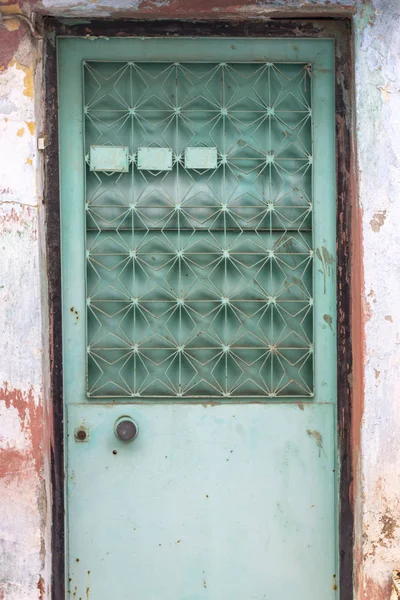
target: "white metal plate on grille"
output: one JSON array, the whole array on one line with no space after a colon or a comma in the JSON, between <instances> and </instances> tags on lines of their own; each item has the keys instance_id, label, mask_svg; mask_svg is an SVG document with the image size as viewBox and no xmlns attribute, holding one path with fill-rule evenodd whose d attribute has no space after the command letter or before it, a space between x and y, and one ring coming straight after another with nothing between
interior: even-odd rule
<instances>
[{"instance_id":1,"label":"white metal plate on grille","mask_svg":"<svg viewBox=\"0 0 400 600\"><path fill-rule=\"evenodd\" d=\"M90 145L90 171L113 172L129 172L129 157L128 148L124 146L120 147L110 146L104 146Z\"/></svg>"},{"instance_id":2,"label":"white metal plate on grille","mask_svg":"<svg viewBox=\"0 0 400 600\"><path fill-rule=\"evenodd\" d=\"M164 171L168 171L172 170L172 151L170 148L150 147L138 148L137 161L138 170Z\"/></svg>"},{"instance_id":3,"label":"white metal plate on grille","mask_svg":"<svg viewBox=\"0 0 400 600\"><path fill-rule=\"evenodd\" d=\"M217 147L187 147L185 150L185 169L191 169L204 170L217 168Z\"/></svg>"}]
</instances>

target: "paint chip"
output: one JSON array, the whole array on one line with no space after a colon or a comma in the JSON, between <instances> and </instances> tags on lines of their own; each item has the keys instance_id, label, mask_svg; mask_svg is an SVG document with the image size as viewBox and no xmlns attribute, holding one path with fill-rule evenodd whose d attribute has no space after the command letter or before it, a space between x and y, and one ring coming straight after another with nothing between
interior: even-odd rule
<instances>
[{"instance_id":1,"label":"paint chip","mask_svg":"<svg viewBox=\"0 0 400 600\"><path fill-rule=\"evenodd\" d=\"M385 541L386 540L394 540L396 536L396 531L398 527L397 521L392 515L387 512L380 518L381 526L381 533Z\"/></svg>"},{"instance_id":2,"label":"paint chip","mask_svg":"<svg viewBox=\"0 0 400 600\"><path fill-rule=\"evenodd\" d=\"M33 134L34 136L35 128L35 122L31 121L25 121L26 124L32 136Z\"/></svg>"},{"instance_id":3,"label":"paint chip","mask_svg":"<svg viewBox=\"0 0 400 600\"><path fill-rule=\"evenodd\" d=\"M24 82L24 89L23 94L29 98L33 99L34 95L34 73L32 67L26 67L18 62L14 59L10 62L9 67L16 66L17 69L21 70L25 73Z\"/></svg>"},{"instance_id":4,"label":"paint chip","mask_svg":"<svg viewBox=\"0 0 400 600\"><path fill-rule=\"evenodd\" d=\"M384 224L386 219L386 210L381 210L374 213L373 217L370 222L371 229L375 232L379 232L381 228Z\"/></svg>"},{"instance_id":5,"label":"paint chip","mask_svg":"<svg viewBox=\"0 0 400 600\"><path fill-rule=\"evenodd\" d=\"M21 24L20 20L16 18L12 19L5 20L3 24L6 29L10 32L12 32L17 30L20 28L20 24Z\"/></svg>"},{"instance_id":6,"label":"paint chip","mask_svg":"<svg viewBox=\"0 0 400 600\"><path fill-rule=\"evenodd\" d=\"M394 93L389 90L390 86L390 82L388 82L384 87L380 86L378 86L378 88L381 92L383 98L385 102L388 102L389 100L390 94Z\"/></svg>"},{"instance_id":7,"label":"paint chip","mask_svg":"<svg viewBox=\"0 0 400 600\"><path fill-rule=\"evenodd\" d=\"M393 570L392 573L392 590L390 598L390 600L396 600L400 599L400 570Z\"/></svg>"}]
</instances>

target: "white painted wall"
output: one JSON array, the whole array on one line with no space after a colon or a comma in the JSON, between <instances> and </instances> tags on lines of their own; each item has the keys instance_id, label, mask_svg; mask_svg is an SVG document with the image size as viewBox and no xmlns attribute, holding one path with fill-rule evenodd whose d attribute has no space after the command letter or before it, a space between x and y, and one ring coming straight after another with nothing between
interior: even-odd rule
<instances>
[{"instance_id":1,"label":"white painted wall","mask_svg":"<svg viewBox=\"0 0 400 600\"><path fill-rule=\"evenodd\" d=\"M49 483L48 479L49 417L47 386L48 372L46 283L42 252L43 243L42 160L36 149L36 133L40 130L42 109L40 49L17 21L8 21L6 34L0 29L0 60L9 53L11 34L16 36L15 48L0 71L0 600L29 600L49 598ZM398 231L400 220L400 0L341 0L327 3L323 0L272 0L244 6L241 14L268 14L272 10L323 10L357 7L355 18L356 107L359 184L362 217L365 324L364 407L356 489L357 561L357 600L387 600L390 595L391 569L400 567L400 237ZM32 6L46 12L73 15L107 15L119 7L135 16L141 0L99 0L96 4L44 0ZM18 6L3 2L0 10L15 10ZM218 17L225 12L215 1Z\"/></svg>"}]
</instances>

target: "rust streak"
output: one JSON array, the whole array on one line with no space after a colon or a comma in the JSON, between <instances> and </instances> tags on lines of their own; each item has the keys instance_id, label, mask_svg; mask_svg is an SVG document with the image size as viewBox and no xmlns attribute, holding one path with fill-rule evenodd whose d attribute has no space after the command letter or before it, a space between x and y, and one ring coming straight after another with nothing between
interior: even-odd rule
<instances>
[{"instance_id":1,"label":"rust streak","mask_svg":"<svg viewBox=\"0 0 400 600\"><path fill-rule=\"evenodd\" d=\"M323 437L321 433L319 431L315 430L311 430L307 429L307 432L308 436L314 440L318 448L319 454L320 457L321 455L321 451L324 452L323 445Z\"/></svg>"},{"instance_id":2,"label":"rust streak","mask_svg":"<svg viewBox=\"0 0 400 600\"><path fill-rule=\"evenodd\" d=\"M43 577L40 574L37 586L39 593L39 600L44 600L45 596L45 585Z\"/></svg>"}]
</instances>

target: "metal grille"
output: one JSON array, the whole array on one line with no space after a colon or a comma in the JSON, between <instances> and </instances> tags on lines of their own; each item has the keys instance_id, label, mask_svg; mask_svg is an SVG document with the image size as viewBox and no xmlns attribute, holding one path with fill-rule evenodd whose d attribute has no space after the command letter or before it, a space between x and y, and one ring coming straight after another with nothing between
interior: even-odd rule
<instances>
[{"instance_id":1,"label":"metal grille","mask_svg":"<svg viewBox=\"0 0 400 600\"><path fill-rule=\"evenodd\" d=\"M286 63L207 63L93 62L84 63L84 98L86 159L87 337L88 370L87 391L89 397L249 398L306 397L313 396L313 307L311 73L310 65ZM128 166L125 172L93 169L90 156L93 146L128 149ZM138 165L139 149L172 149L172 167L160 160L159 170ZM187 149L196 157L196 149L216 149L216 165L190 168Z\"/></svg>"}]
</instances>

